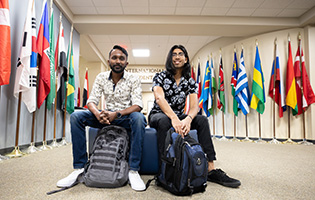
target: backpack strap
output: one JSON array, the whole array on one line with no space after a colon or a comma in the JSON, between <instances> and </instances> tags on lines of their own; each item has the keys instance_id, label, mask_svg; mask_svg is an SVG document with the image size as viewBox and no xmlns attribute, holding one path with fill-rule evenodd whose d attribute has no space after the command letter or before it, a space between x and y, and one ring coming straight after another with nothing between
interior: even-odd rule
<instances>
[{"instance_id":1,"label":"backpack strap","mask_svg":"<svg viewBox=\"0 0 315 200\"><path fill-rule=\"evenodd\" d=\"M82 177L84 172L80 173L74 183L73 183L69 186L65 187L55 190L48 192L45 194L49 195L59 192L66 190L73 187L78 184L83 182L83 181Z\"/></svg>"},{"instance_id":2,"label":"backpack strap","mask_svg":"<svg viewBox=\"0 0 315 200\"><path fill-rule=\"evenodd\" d=\"M146 187L144 191L146 191L149 187L151 183L153 180L157 180L157 176L156 174L153 178L148 180L146 184Z\"/></svg>"}]
</instances>

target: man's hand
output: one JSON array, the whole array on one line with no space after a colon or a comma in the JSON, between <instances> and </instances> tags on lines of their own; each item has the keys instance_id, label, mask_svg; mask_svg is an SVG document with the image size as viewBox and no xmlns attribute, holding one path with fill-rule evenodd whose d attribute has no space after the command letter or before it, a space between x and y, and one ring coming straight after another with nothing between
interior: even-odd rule
<instances>
[{"instance_id":1,"label":"man's hand","mask_svg":"<svg viewBox=\"0 0 315 200\"><path fill-rule=\"evenodd\" d=\"M191 126L191 120L192 122L191 118L187 117L181 121L182 125L181 127L183 134L183 136L187 135L189 133Z\"/></svg>"},{"instance_id":2,"label":"man's hand","mask_svg":"<svg viewBox=\"0 0 315 200\"><path fill-rule=\"evenodd\" d=\"M109 118L108 117L105 112L106 112L108 111L104 111L104 110L100 112L98 119L101 124L110 124Z\"/></svg>"},{"instance_id":3,"label":"man's hand","mask_svg":"<svg viewBox=\"0 0 315 200\"><path fill-rule=\"evenodd\" d=\"M171 121L172 125L175 130L175 132L179 134L183 137L184 137L184 133L182 127L183 126L182 121L179 120L177 116L171 119Z\"/></svg>"},{"instance_id":4,"label":"man's hand","mask_svg":"<svg viewBox=\"0 0 315 200\"><path fill-rule=\"evenodd\" d=\"M117 114L116 112L108 111L103 110L102 112L101 110L101 114L103 117L104 120L105 118L104 123L107 124L111 124L109 123L116 119L117 115Z\"/></svg>"}]
</instances>

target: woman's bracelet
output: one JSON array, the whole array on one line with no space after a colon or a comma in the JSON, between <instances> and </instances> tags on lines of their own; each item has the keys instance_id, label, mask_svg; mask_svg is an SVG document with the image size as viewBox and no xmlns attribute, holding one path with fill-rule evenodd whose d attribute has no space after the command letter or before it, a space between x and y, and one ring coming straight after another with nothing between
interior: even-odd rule
<instances>
[{"instance_id":1,"label":"woman's bracelet","mask_svg":"<svg viewBox=\"0 0 315 200\"><path fill-rule=\"evenodd\" d=\"M192 121L193 119L189 114L188 116L188 118L189 116Z\"/></svg>"}]
</instances>

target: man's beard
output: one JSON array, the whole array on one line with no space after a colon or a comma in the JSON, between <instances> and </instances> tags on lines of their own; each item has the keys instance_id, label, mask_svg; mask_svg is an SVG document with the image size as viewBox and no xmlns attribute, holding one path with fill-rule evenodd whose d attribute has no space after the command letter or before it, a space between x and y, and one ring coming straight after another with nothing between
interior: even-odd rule
<instances>
[{"instance_id":1,"label":"man's beard","mask_svg":"<svg viewBox=\"0 0 315 200\"><path fill-rule=\"evenodd\" d=\"M122 73L126 67L127 66L124 66L117 64L115 65L110 65L111 70L116 73ZM119 67L117 70L116 66L120 66Z\"/></svg>"}]
</instances>

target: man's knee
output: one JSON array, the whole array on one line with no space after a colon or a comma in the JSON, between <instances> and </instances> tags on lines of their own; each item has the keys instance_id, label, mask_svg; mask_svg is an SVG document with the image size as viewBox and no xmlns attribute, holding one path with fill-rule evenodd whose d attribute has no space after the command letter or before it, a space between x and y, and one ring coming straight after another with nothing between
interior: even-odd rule
<instances>
[{"instance_id":1,"label":"man's knee","mask_svg":"<svg viewBox=\"0 0 315 200\"><path fill-rule=\"evenodd\" d=\"M146 120L144 116L141 112L134 112L129 115L129 116L135 123L144 124L146 125Z\"/></svg>"}]
</instances>

